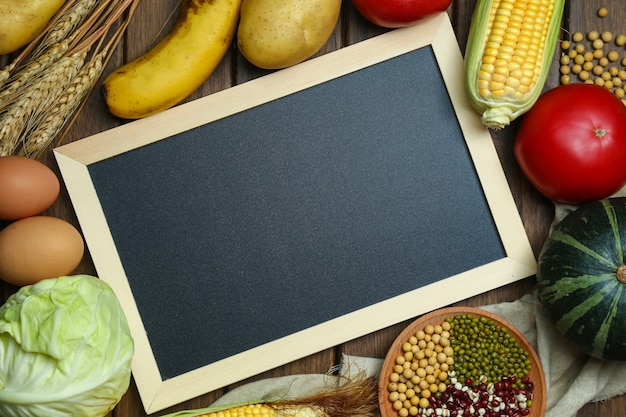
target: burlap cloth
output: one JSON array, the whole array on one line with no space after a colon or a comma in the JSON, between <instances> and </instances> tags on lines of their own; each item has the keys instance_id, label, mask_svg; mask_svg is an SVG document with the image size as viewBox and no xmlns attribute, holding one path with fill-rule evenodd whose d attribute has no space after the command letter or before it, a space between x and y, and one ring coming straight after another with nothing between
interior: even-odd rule
<instances>
[{"instance_id":1,"label":"burlap cloth","mask_svg":"<svg viewBox=\"0 0 626 417\"><path fill-rule=\"evenodd\" d=\"M626 393L626 362L603 361L585 356L574 349L561 337L557 334L538 301L537 294L533 292L516 301L490 305L481 307L506 319L522 332L534 347L543 366L547 384L547 406L546 417L574 417L586 403L600 401ZM297 375L267 379L241 386L222 396L214 405L230 404L245 401L274 400L296 397L315 393L339 383L342 379L330 373L325 375ZM369 358L343 355L338 374L346 376L353 376L362 371L369 375L377 375L383 362L382 358ZM576 207L556 204L554 225ZM624 190L616 195L626 195Z\"/></svg>"}]
</instances>

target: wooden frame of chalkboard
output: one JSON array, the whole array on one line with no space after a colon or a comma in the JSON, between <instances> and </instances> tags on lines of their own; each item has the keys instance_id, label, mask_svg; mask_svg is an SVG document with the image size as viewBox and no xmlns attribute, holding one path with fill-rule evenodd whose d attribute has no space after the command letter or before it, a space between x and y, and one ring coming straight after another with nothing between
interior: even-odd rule
<instances>
[{"instance_id":1,"label":"wooden frame of chalkboard","mask_svg":"<svg viewBox=\"0 0 626 417\"><path fill-rule=\"evenodd\" d=\"M447 14L441 12L407 28L398 29L302 63L53 150L99 276L113 287L127 315L136 346L132 371L146 412L151 413L432 310L535 274L536 262L489 133L471 107L464 92L462 56Z\"/></svg>"}]
</instances>

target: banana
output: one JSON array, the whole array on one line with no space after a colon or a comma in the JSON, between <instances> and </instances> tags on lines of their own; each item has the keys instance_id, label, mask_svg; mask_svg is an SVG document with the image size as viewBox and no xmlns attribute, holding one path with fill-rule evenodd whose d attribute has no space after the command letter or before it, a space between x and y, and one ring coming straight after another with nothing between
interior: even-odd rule
<instances>
[{"instance_id":1,"label":"banana","mask_svg":"<svg viewBox=\"0 0 626 417\"><path fill-rule=\"evenodd\" d=\"M106 103L110 112L117 117L128 119L137 119L158 113L179 103L201 86L219 64L231 45L238 24L240 7L242 0L183 0L179 14L171 31L155 46L136 59L122 66L107 76L103 83L103 87Z\"/></svg>"}]
</instances>

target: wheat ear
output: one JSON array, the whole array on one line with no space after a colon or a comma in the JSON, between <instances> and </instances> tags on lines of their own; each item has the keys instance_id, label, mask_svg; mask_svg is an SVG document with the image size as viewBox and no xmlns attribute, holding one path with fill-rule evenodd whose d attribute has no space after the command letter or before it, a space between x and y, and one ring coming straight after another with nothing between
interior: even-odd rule
<instances>
[{"instance_id":1,"label":"wheat ear","mask_svg":"<svg viewBox=\"0 0 626 417\"><path fill-rule=\"evenodd\" d=\"M77 0L65 10L46 34L37 48L34 53L35 56L50 46L70 37L77 27L79 27L90 15L95 8L100 2L99 0Z\"/></svg>"},{"instance_id":2,"label":"wheat ear","mask_svg":"<svg viewBox=\"0 0 626 417\"><path fill-rule=\"evenodd\" d=\"M64 89L76 75L85 62L86 50L72 55L61 58L51 66L47 72L41 75L37 81L31 84L20 93L20 97L5 108L0 119L0 155L5 157L9 153L14 153L20 143L21 138L28 134L29 129L37 125L38 121L48 105L56 100Z\"/></svg>"},{"instance_id":3,"label":"wheat ear","mask_svg":"<svg viewBox=\"0 0 626 417\"><path fill-rule=\"evenodd\" d=\"M13 64L8 64L0 70L0 88L4 85L9 78L13 69L15 65Z\"/></svg>"},{"instance_id":4,"label":"wheat ear","mask_svg":"<svg viewBox=\"0 0 626 417\"><path fill-rule=\"evenodd\" d=\"M19 155L36 158L45 150L57 135L65 126L69 119L91 91L102 72L103 68L103 64L107 51L103 50L93 56L89 62L80 70L76 76L63 92L54 105L45 112L42 117L41 122L36 129L29 133L28 138L23 144L18 153Z\"/></svg>"},{"instance_id":5,"label":"wheat ear","mask_svg":"<svg viewBox=\"0 0 626 417\"><path fill-rule=\"evenodd\" d=\"M33 99L33 93L41 88L42 83L39 82L32 85L30 92L32 94L26 94L11 104L11 106L4 112L0 118L0 157L8 156L13 154L18 145L17 139L26 125L26 120L28 116L28 110Z\"/></svg>"},{"instance_id":6,"label":"wheat ear","mask_svg":"<svg viewBox=\"0 0 626 417\"><path fill-rule=\"evenodd\" d=\"M0 109L5 106L10 99L18 94L21 88L29 83L32 79L40 74L65 54L69 47L70 39L66 39L53 45L35 59L31 61L13 77L10 78L5 86L0 92Z\"/></svg>"},{"instance_id":7,"label":"wheat ear","mask_svg":"<svg viewBox=\"0 0 626 417\"><path fill-rule=\"evenodd\" d=\"M41 35L27 46L11 64L0 70L0 88L6 83L11 83L0 95L0 156L19 153L30 156L39 155L62 130L67 130L84 104L86 98L93 89L109 58L107 51L114 49L119 42L133 15L139 0L68 0ZM87 55L91 55L90 61L85 65Z\"/></svg>"}]
</instances>

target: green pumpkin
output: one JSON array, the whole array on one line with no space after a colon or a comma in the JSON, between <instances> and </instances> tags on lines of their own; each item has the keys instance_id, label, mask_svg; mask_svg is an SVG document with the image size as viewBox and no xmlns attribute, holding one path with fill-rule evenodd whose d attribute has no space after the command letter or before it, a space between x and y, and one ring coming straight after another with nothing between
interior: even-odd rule
<instances>
[{"instance_id":1,"label":"green pumpkin","mask_svg":"<svg viewBox=\"0 0 626 417\"><path fill-rule=\"evenodd\" d=\"M546 241L539 256L537 276L539 299L554 322L557 331L563 335L582 352L597 358L611 360L626 360L626 198L618 197L587 203L567 215L554 229Z\"/></svg>"}]
</instances>

